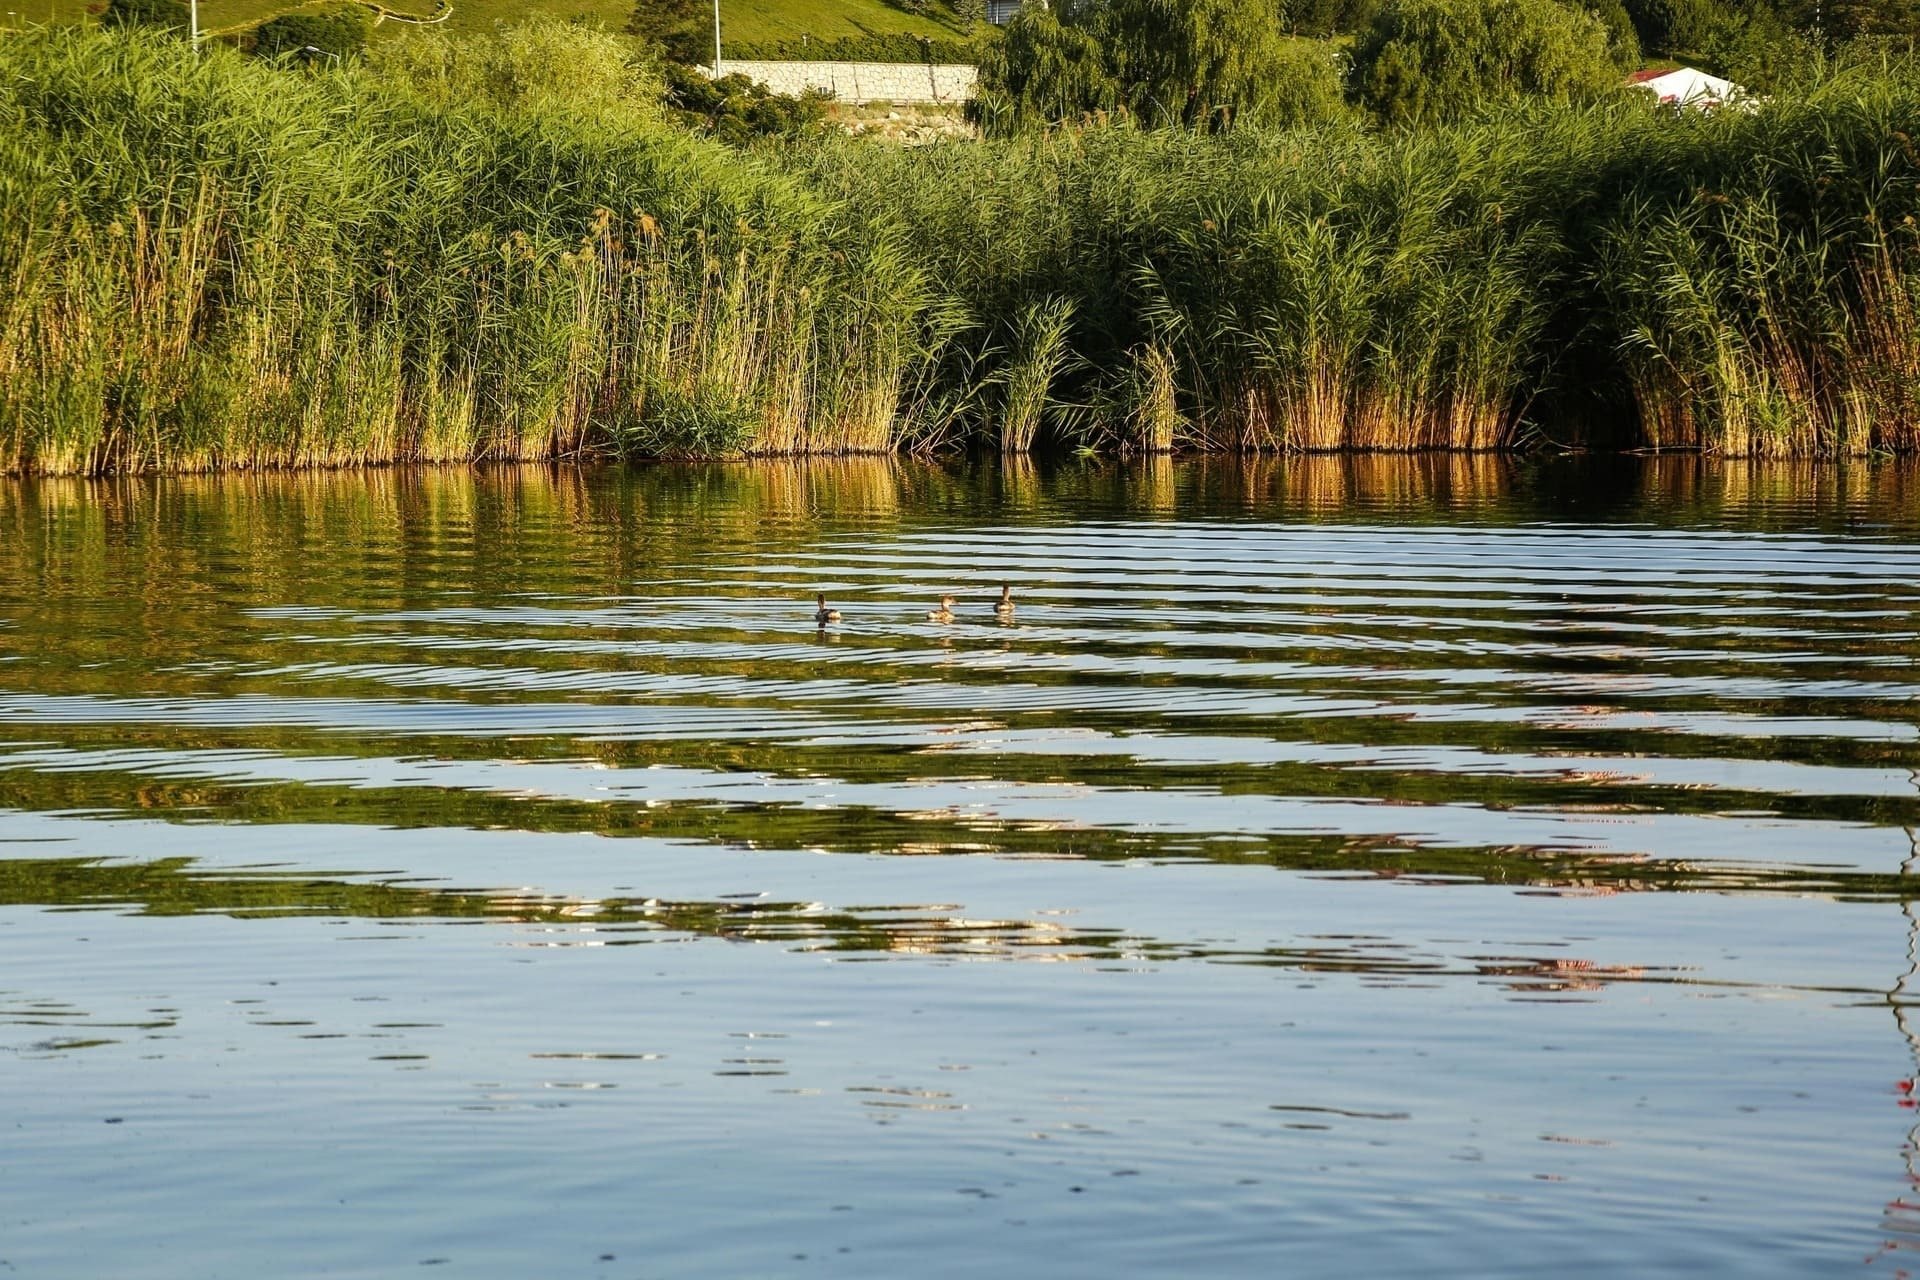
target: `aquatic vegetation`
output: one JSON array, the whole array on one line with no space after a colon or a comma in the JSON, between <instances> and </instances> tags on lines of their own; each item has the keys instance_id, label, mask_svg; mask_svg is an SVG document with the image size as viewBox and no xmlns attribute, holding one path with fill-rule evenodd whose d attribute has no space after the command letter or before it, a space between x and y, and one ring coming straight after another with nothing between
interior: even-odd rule
<instances>
[{"instance_id":1,"label":"aquatic vegetation","mask_svg":"<svg viewBox=\"0 0 1920 1280\"><path fill-rule=\"evenodd\" d=\"M0 330L0 453L12 467L50 471L182 469L567 455L584 451L883 450L926 296L917 268L871 227L837 225L837 211L766 167L663 125L646 105L608 115L523 89L507 104L444 93L467 51L442 41L416 79L358 71L286 76L216 48L197 64L177 41L55 31L7 42L0 100L0 268L11 284Z\"/></svg>"},{"instance_id":2,"label":"aquatic vegetation","mask_svg":"<svg viewBox=\"0 0 1920 1280\"><path fill-rule=\"evenodd\" d=\"M651 70L608 34L538 23L475 41L424 35L383 48L367 65L291 72L150 33L41 31L0 46L0 468L65 473L597 456L858 453L982 444L1000 450L1494 450L1530 438L1773 456L1836 456L1920 445L1919 77L1902 65L1845 68L1753 112L1675 117L1631 104L1516 109L1451 126L1374 133L1351 121L1301 130L1150 131L1115 125L909 150L846 138L737 151L688 134L665 119Z\"/></svg>"},{"instance_id":3,"label":"aquatic vegetation","mask_svg":"<svg viewBox=\"0 0 1920 1280\"><path fill-rule=\"evenodd\" d=\"M1153 412L1181 448L1321 450L1512 447L1547 423L1562 442L1701 449L1737 456L1832 456L1911 448L1914 436L1916 185L1920 82L1900 67L1842 69L1798 98L1720 115L1658 113L1623 105L1507 111L1453 127L1374 133L1347 127L1287 132L1238 131L1224 138L1110 128L903 154L829 147L807 159L810 181L867 211L885 210L936 265L936 277L986 329L1046 298L1074 306L1055 401L1105 414L1109 447L1172 386L1172 413ZM1086 415L1057 414L1056 443L1080 443ZM1158 351L1170 367L1149 379L1135 366L1143 349Z\"/></svg>"}]
</instances>

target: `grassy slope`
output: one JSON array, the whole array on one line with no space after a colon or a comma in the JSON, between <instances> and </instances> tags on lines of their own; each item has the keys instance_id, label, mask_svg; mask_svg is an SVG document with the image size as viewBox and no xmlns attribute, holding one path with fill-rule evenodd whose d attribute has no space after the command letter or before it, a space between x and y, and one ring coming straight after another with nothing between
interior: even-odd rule
<instances>
[{"instance_id":1,"label":"grassy slope","mask_svg":"<svg viewBox=\"0 0 1920 1280\"><path fill-rule=\"evenodd\" d=\"M901 33L952 39L962 34L945 3L930 3L928 16L915 16L881 0L722 0L723 40L741 43L796 39L802 35L824 40L875 34ZM450 31L489 30L498 21L513 21L534 12L547 12L563 18L594 17L614 31L624 26L633 0L452 0L454 13L447 26ZM210 31L252 23L296 6L288 0L200 0L201 25ZM23 22L78 21L86 16L89 0L0 0L0 27ZM432 14L432 0L382 0L395 11Z\"/></svg>"}]
</instances>

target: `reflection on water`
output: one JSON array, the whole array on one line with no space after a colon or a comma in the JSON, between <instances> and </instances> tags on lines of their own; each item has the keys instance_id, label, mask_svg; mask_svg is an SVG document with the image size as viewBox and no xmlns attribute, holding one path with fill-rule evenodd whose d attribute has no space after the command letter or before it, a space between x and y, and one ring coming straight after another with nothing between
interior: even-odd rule
<instances>
[{"instance_id":1,"label":"reflection on water","mask_svg":"<svg viewBox=\"0 0 1920 1280\"><path fill-rule=\"evenodd\" d=\"M170 1274L379 1273L425 1261L474 1274L961 1274L1042 1254L1076 1274L1268 1274L1284 1259L1314 1270L1814 1272L1909 1266L1916 1226L1910 1017L1920 795L1920 474L1909 468L1478 458L1158 460L1138 468L864 463L21 482L0 492L0 1066L24 1154L0 1180L21 1229L0 1260L31 1274ZM960 597L952 623L927 618L943 591ZM1003 581L1019 602L1011 622L991 608ZM817 629L815 590L845 614Z\"/></svg>"}]
</instances>

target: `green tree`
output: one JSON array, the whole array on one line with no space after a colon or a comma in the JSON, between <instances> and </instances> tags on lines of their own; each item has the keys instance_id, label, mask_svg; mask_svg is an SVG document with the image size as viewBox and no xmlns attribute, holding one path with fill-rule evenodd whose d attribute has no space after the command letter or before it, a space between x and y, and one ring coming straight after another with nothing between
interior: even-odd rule
<instances>
[{"instance_id":1,"label":"green tree","mask_svg":"<svg viewBox=\"0 0 1920 1280\"><path fill-rule=\"evenodd\" d=\"M1724 16L1724 11L1712 0L1624 0L1624 5L1645 50L1658 53L1696 53L1704 48L1711 28Z\"/></svg>"},{"instance_id":2,"label":"green tree","mask_svg":"<svg viewBox=\"0 0 1920 1280\"><path fill-rule=\"evenodd\" d=\"M524 21L486 33L450 37L438 28L417 28L371 45L365 55L378 81L399 86L445 110L483 105L494 110L601 121L631 132L648 128L663 119L661 69L648 58L637 57L631 42L611 32L536 13Z\"/></svg>"},{"instance_id":3,"label":"green tree","mask_svg":"<svg viewBox=\"0 0 1920 1280\"><path fill-rule=\"evenodd\" d=\"M342 58L358 54L365 49L372 26L370 11L356 3L327 10L293 12L280 15L261 24L254 32L254 52L260 56L273 57L299 53L310 48Z\"/></svg>"},{"instance_id":4,"label":"green tree","mask_svg":"<svg viewBox=\"0 0 1920 1280\"><path fill-rule=\"evenodd\" d=\"M1278 9L1282 25L1288 34L1316 37L1326 37L1338 30L1346 0L1284 0Z\"/></svg>"},{"instance_id":5,"label":"green tree","mask_svg":"<svg viewBox=\"0 0 1920 1280\"><path fill-rule=\"evenodd\" d=\"M1108 49L1130 111L1145 123L1213 127L1232 123L1241 114L1259 115L1278 87L1275 65L1282 37L1275 10L1269 0L1112 0L1104 15Z\"/></svg>"},{"instance_id":6,"label":"green tree","mask_svg":"<svg viewBox=\"0 0 1920 1280\"><path fill-rule=\"evenodd\" d=\"M665 103L687 125L727 143L739 145L761 136L796 138L822 129L830 95L812 90L795 97L776 94L744 75L728 75L714 81L699 71L681 64L667 65Z\"/></svg>"},{"instance_id":7,"label":"green tree","mask_svg":"<svg viewBox=\"0 0 1920 1280\"><path fill-rule=\"evenodd\" d=\"M189 7L180 0L109 0L102 16L102 24L109 27L155 27L184 34L188 32L190 21Z\"/></svg>"},{"instance_id":8,"label":"green tree","mask_svg":"<svg viewBox=\"0 0 1920 1280\"><path fill-rule=\"evenodd\" d=\"M1811 29L1798 31L1787 17L1768 8L1744 14L1726 13L1710 27L1701 44L1700 52L1711 69L1755 93L1774 93L1795 82L1822 75L1826 61Z\"/></svg>"},{"instance_id":9,"label":"green tree","mask_svg":"<svg viewBox=\"0 0 1920 1280\"><path fill-rule=\"evenodd\" d=\"M1549 0L1395 0L1355 42L1351 80L1354 97L1384 123L1423 124L1460 119L1492 105L1529 98L1565 102L1595 99L1618 87L1620 78L1600 20Z\"/></svg>"},{"instance_id":10,"label":"green tree","mask_svg":"<svg viewBox=\"0 0 1920 1280\"><path fill-rule=\"evenodd\" d=\"M636 0L626 28L629 33L659 48L668 60L689 65L703 62L712 56L711 10L700 0Z\"/></svg>"},{"instance_id":11,"label":"green tree","mask_svg":"<svg viewBox=\"0 0 1920 1280\"><path fill-rule=\"evenodd\" d=\"M1007 134L1029 127L1074 122L1094 113L1114 110L1120 93L1098 37L1081 27L1064 25L1050 6L1027 5L1005 26L1001 39L987 47L979 69L981 91L972 111L989 132Z\"/></svg>"},{"instance_id":12,"label":"green tree","mask_svg":"<svg viewBox=\"0 0 1920 1280\"><path fill-rule=\"evenodd\" d=\"M1070 122L1107 112L1122 111L1145 124L1215 130L1241 123L1299 124L1343 113L1336 51L1326 43L1288 40L1281 31L1279 11L1267 0L1107 0L1067 9L1064 19L1051 7L1027 6L1007 27L1000 42L982 60L979 117L991 132Z\"/></svg>"},{"instance_id":13,"label":"green tree","mask_svg":"<svg viewBox=\"0 0 1920 1280\"><path fill-rule=\"evenodd\" d=\"M1821 0L1817 6L1809 0L1797 0L1794 11L1790 11L1794 24L1828 48L1834 48L1849 41L1882 37L1912 38L1920 34L1920 9L1913 0Z\"/></svg>"},{"instance_id":14,"label":"green tree","mask_svg":"<svg viewBox=\"0 0 1920 1280\"><path fill-rule=\"evenodd\" d=\"M1589 0L1586 8L1601 24L1606 31L1609 46L1615 65L1624 72L1641 66L1643 54L1638 34L1629 14L1621 0Z\"/></svg>"},{"instance_id":15,"label":"green tree","mask_svg":"<svg viewBox=\"0 0 1920 1280\"><path fill-rule=\"evenodd\" d=\"M1324 38L1340 33L1362 30L1371 23L1380 8L1379 0L1279 0L1278 15L1282 28L1288 35L1312 38Z\"/></svg>"}]
</instances>

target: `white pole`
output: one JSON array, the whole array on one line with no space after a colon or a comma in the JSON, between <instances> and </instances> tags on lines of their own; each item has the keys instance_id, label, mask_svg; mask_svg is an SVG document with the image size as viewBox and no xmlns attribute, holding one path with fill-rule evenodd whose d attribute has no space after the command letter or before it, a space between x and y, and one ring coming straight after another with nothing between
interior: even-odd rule
<instances>
[{"instance_id":1,"label":"white pole","mask_svg":"<svg viewBox=\"0 0 1920 1280\"><path fill-rule=\"evenodd\" d=\"M197 10L197 0L189 0L190 18L190 44L193 51L197 54L199 37L198 33Z\"/></svg>"},{"instance_id":2,"label":"white pole","mask_svg":"<svg viewBox=\"0 0 1920 1280\"><path fill-rule=\"evenodd\" d=\"M714 0L714 75L716 79L722 77L721 52L721 27L720 0Z\"/></svg>"}]
</instances>

